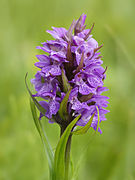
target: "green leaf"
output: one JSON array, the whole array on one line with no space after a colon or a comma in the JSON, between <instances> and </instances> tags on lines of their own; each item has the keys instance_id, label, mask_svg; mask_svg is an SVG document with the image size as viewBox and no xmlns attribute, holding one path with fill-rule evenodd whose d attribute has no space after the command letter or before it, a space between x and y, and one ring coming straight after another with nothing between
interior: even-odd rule
<instances>
[{"instance_id":1,"label":"green leaf","mask_svg":"<svg viewBox=\"0 0 135 180\"><path fill-rule=\"evenodd\" d=\"M100 122L99 109L97 105L96 107L98 116L98 120L96 132L98 132Z\"/></svg>"},{"instance_id":2,"label":"green leaf","mask_svg":"<svg viewBox=\"0 0 135 180\"><path fill-rule=\"evenodd\" d=\"M26 87L29 93L30 97L30 104L31 110L35 125L38 131L42 141L44 145L44 146L47 156L50 172L50 178L52 179L54 172L54 165L53 152L48 140L47 136L43 128L42 124L37 115L36 108L36 106L38 110L44 115L46 111L45 110L32 95L32 94L29 88L28 87L26 79L27 78L27 74L26 73L25 80Z\"/></svg>"},{"instance_id":3,"label":"green leaf","mask_svg":"<svg viewBox=\"0 0 135 180\"><path fill-rule=\"evenodd\" d=\"M95 112L91 117L87 124L83 127L72 132L72 134L79 135L85 134L89 129L91 126L92 121L95 114Z\"/></svg>"},{"instance_id":4,"label":"green leaf","mask_svg":"<svg viewBox=\"0 0 135 180\"><path fill-rule=\"evenodd\" d=\"M80 115L76 117L68 126L61 137L56 148L54 159L54 167L55 175L56 175L54 179L57 180L64 180L65 178L65 154L66 146L68 139L71 134L71 131L74 126L79 119L81 115Z\"/></svg>"},{"instance_id":5,"label":"green leaf","mask_svg":"<svg viewBox=\"0 0 135 180\"><path fill-rule=\"evenodd\" d=\"M41 122L38 118L36 110L35 104L31 98L30 99L30 105L34 121L34 122L39 133L41 138L44 145L47 156L49 167L50 171L50 175L51 179L52 179L54 171L53 167L54 167L53 152L48 140L47 136L42 126Z\"/></svg>"},{"instance_id":6,"label":"green leaf","mask_svg":"<svg viewBox=\"0 0 135 180\"><path fill-rule=\"evenodd\" d=\"M66 94L69 90L70 88L70 85L66 76L62 68L62 75L63 89Z\"/></svg>"},{"instance_id":7,"label":"green leaf","mask_svg":"<svg viewBox=\"0 0 135 180\"><path fill-rule=\"evenodd\" d=\"M65 96L60 105L60 108L58 112L59 112L60 117L64 120L66 120L66 118L68 115L67 107L68 99L71 91L71 87L70 89Z\"/></svg>"},{"instance_id":8,"label":"green leaf","mask_svg":"<svg viewBox=\"0 0 135 180\"><path fill-rule=\"evenodd\" d=\"M26 73L25 80L25 84L30 96L35 104L38 110L44 115L45 115L46 111L39 103L36 99L37 98L33 97L31 92L27 84L27 80L26 82L28 73Z\"/></svg>"},{"instance_id":9,"label":"green leaf","mask_svg":"<svg viewBox=\"0 0 135 180\"><path fill-rule=\"evenodd\" d=\"M35 125L41 137L41 128L39 120L37 114L35 105L31 98L30 99L30 104L32 115L32 116L34 120Z\"/></svg>"}]
</instances>

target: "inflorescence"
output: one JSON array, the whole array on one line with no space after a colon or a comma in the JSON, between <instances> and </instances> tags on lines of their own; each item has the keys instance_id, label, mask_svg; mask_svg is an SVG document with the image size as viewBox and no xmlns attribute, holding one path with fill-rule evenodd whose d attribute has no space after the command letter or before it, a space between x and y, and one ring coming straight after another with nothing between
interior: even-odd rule
<instances>
[{"instance_id":1,"label":"inflorescence","mask_svg":"<svg viewBox=\"0 0 135 180\"><path fill-rule=\"evenodd\" d=\"M69 29L52 27L53 30L46 31L53 36L56 40L50 40L41 44L43 45L36 48L43 50L46 54L38 55L36 56L39 61L35 63L35 66L39 68L35 76L35 79L30 80L34 85L37 92L33 96L37 97L41 97L43 100L39 102L46 111L45 115L49 120L50 123L55 122L62 126L66 126L77 116L80 114L82 115L77 123L78 126L84 126L90 119L93 114L94 114L93 120L91 126L96 131L98 122L98 117L97 106L99 110L100 122L106 120L105 114L109 111L103 108L106 108L108 103L108 97L101 95L102 92L108 90L106 87L103 87L104 83L103 82L106 77L105 73L107 68L104 69L101 65L102 65L103 61L101 60L102 56L100 54L99 50L103 45L99 46L96 40L92 37L91 33L94 26L94 23L91 29L86 29L85 21L86 15L82 14L77 21L73 21ZM67 106L68 116L63 120L60 116L58 112L62 101L68 91L70 91ZM40 112L40 119L44 115ZM99 127L98 130L101 134L101 130Z\"/></svg>"}]
</instances>

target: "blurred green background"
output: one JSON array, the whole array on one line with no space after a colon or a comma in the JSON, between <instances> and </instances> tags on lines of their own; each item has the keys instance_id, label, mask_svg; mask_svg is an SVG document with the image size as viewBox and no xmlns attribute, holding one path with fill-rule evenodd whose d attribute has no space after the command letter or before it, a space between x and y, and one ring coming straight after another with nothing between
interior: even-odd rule
<instances>
[{"instance_id":1,"label":"blurred green background","mask_svg":"<svg viewBox=\"0 0 135 180\"><path fill-rule=\"evenodd\" d=\"M105 86L109 87L109 91L104 93L110 97L110 103L108 108L111 112L107 114L107 121L101 124L103 134L92 136L91 130L85 136L74 136L72 146L72 157L75 168L79 166L77 180L131 180L135 179L135 58L135 0L77 0L50 0L1 0L0 3L0 77L0 180L48 180L48 166L47 161L40 138L33 122L29 105L29 97L25 87L24 80L25 73L29 71L29 82L36 72L34 65L36 61L35 55L40 53L35 47L46 40L52 38L44 31L54 26L63 27L68 28L73 20L78 18L83 13L87 13L87 18L86 23L89 28L95 21L95 27L93 31L93 36L99 43L104 45L101 51L103 56L104 66L108 66L107 77L105 82ZM57 125L48 124L48 122L45 122L45 128L54 149L55 149L59 136L59 129Z\"/></svg>"}]
</instances>

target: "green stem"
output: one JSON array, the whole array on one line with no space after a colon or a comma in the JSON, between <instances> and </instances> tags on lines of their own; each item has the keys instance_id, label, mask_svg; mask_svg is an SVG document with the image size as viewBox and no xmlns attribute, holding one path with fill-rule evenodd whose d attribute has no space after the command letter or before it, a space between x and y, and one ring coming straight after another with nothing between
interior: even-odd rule
<instances>
[{"instance_id":1,"label":"green stem","mask_svg":"<svg viewBox=\"0 0 135 180\"><path fill-rule=\"evenodd\" d=\"M69 175L68 177L69 173L69 170L70 156L71 143L72 135L70 135L67 142L65 153L65 179L63 180L68 180L69 179ZM63 128L61 126L61 132L60 136L61 136L66 128L67 127Z\"/></svg>"},{"instance_id":2,"label":"green stem","mask_svg":"<svg viewBox=\"0 0 135 180\"><path fill-rule=\"evenodd\" d=\"M65 154L65 180L68 180L69 176L68 178L69 170L70 156L71 142L72 135L70 135L68 141L67 142Z\"/></svg>"}]
</instances>

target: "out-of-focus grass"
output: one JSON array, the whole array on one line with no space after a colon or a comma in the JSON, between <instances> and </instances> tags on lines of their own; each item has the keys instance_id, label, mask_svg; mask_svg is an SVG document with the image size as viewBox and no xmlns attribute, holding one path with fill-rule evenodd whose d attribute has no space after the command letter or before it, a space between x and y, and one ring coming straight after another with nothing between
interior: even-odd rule
<instances>
[{"instance_id":1,"label":"out-of-focus grass","mask_svg":"<svg viewBox=\"0 0 135 180\"><path fill-rule=\"evenodd\" d=\"M103 135L91 136L91 132L83 136L75 136L73 140L72 157L75 167L81 158L78 174L78 180L86 179L97 180L130 180L135 179L135 145L134 141L135 137L135 87L134 83L135 73L135 53L134 49L135 45L135 38L134 34L135 30L135 14L134 9L135 5L135 1L131 0L126 1L118 0L109 1L105 0L100 0L66 1L60 0L56 1L30 0L25 0L21 1L15 0L1 0L0 5L0 18L1 22L0 33L0 68L1 66L0 75L0 180L24 180L30 179L37 180L48 179L48 169L47 160L44 154L42 143L33 122L29 106L28 95L24 83L25 72L29 71L29 78L33 77L35 72L34 63L36 61L35 56L39 52L34 48L42 42L52 38L44 31L52 26L63 26L68 28L73 18L77 19L83 12L87 14L87 25L90 26L93 22L97 23L93 32L94 37L98 40L99 44L105 44L102 50L104 66L108 65L107 78L104 85L109 87L109 91L104 93L110 97L110 103L108 108L111 112L106 115L108 120L102 124ZM59 134L59 128L55 125L49 124L45 121L45 127L54 150L58 140Z\"/></svg>"}]
</instances>

